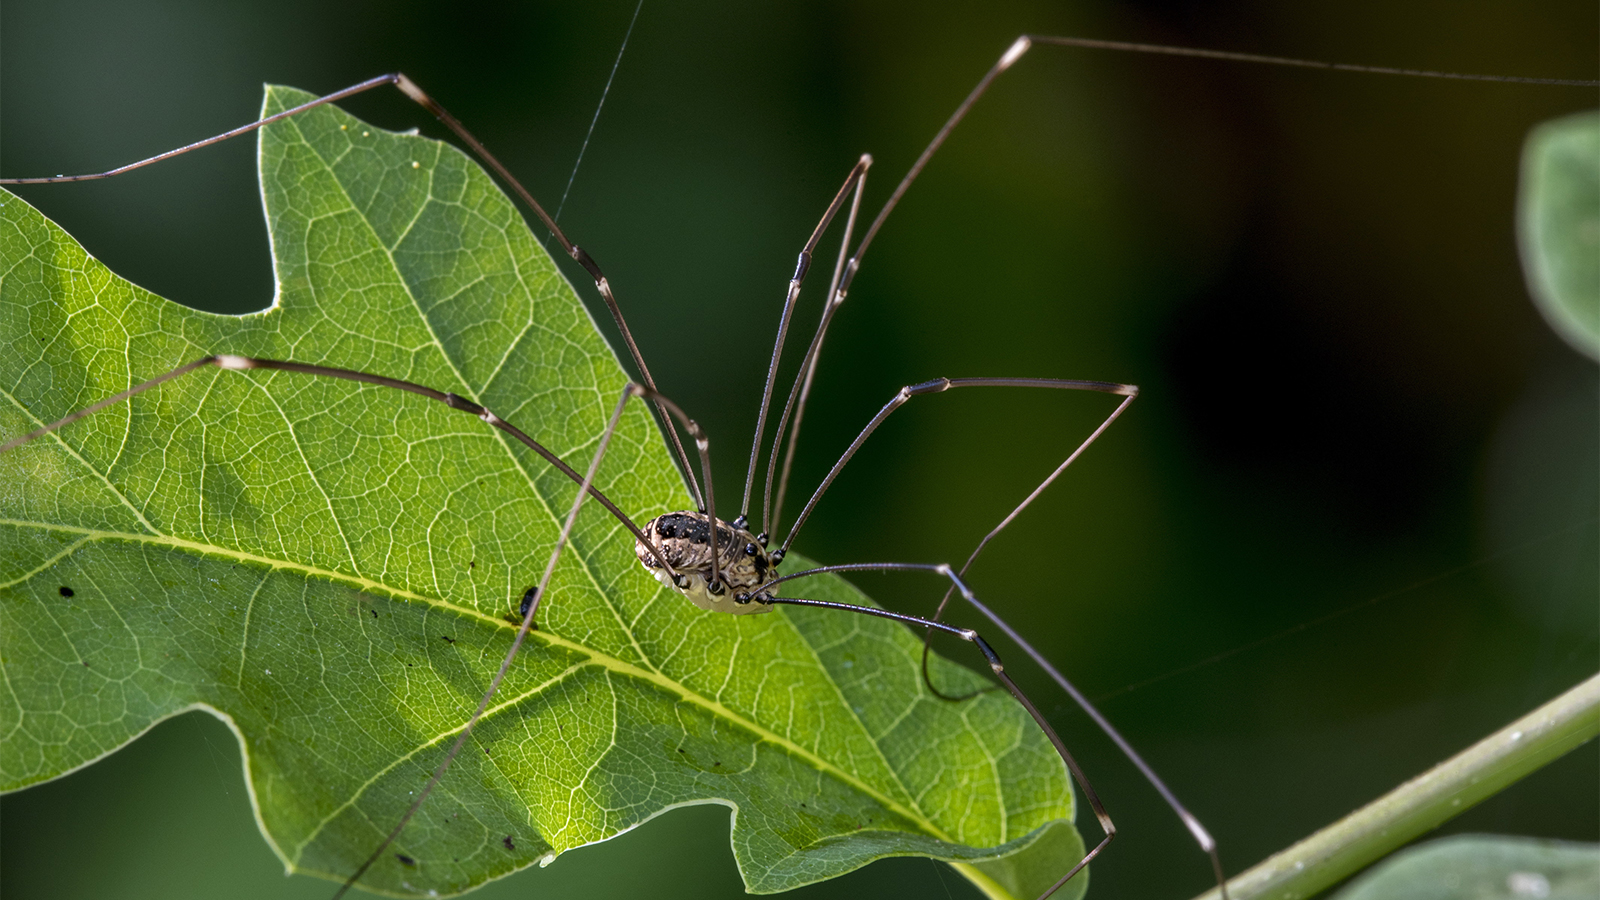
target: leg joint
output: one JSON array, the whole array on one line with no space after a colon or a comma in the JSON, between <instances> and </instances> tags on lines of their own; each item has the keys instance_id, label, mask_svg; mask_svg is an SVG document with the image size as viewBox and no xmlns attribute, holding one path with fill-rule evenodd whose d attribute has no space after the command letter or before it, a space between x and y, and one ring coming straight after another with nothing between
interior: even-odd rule
<instances>
[{"instance_id":1,"label":"leg joint","mask_svg":"<svg viewBox=\"0 0 1600 900\"><path fill-rule=\"evenodd\" d=\"M909 396L942 392L949 389L951 385L950 379L941 377L936 379L903 388L901 392Z\"/></svg>"},{"instance_id":2,"label":"leg joint","mask_svg":"<svg viewBox=\"0 0 1600 900\"><path fill-rule=\"evenodd\" d=\"M591 276L598 286L605 278L594 259L581 247L574 245L571 251L572 256Z\"/></svg>"}]
</instances>

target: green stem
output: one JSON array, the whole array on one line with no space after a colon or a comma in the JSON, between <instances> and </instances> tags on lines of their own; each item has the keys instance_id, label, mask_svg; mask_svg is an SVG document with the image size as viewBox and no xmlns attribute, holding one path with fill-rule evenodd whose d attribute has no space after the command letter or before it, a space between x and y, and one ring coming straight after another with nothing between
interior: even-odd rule
<instances>
[{"instance_id":1,"label":"green stem","mask_svg":"<svg viewBox=\"0 0 1600 900\"><path fill-rule=\"evenodd\" d=\"M1228 881L1231 900L1290 900L1308 897L1334 884L1600 734L1600 675L1596 675L1448 760L1370 804ZM1215 888L1194 900L1219 900Z\"/></svg>"}]
</instances>

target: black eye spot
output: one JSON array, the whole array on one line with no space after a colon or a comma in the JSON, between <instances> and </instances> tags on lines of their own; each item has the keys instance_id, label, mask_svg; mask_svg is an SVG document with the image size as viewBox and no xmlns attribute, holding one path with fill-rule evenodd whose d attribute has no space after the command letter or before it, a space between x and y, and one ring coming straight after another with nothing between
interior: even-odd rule
<instances>
[{"instance_id":1,"label":"black eye spot","mask_svg":"<svg viewBox=\"0 0 1600 900\"><path fill-rule=\"evenodd\" d=\"M750 556L755 556L757 553L757 546L753 543L747 543L745 549L745 553Z\"/></svg>"},{"instance_id":2,"label":"black eye spot","mask_svg":"<svg viewBox=\"0 0 1600 900\"><path fill-rule=\"evenodd\" d=\"M58 589L61 597L68 598L74 597L75 592L69 587L63 586Z\"/></svg>"}]
</instances>

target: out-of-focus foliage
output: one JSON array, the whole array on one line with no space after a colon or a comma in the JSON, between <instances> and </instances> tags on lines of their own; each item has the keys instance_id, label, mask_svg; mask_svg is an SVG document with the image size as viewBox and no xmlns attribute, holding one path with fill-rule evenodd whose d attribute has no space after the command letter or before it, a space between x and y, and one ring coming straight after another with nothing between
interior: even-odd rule
<instances>
[{"instance_id":1,"label":"out-of-focus foliage","mask_svg":"<svg viewBox=\"0 0 1600 900\"><path fill-rule=\"evenodd\" d=\"M1567 342L1591 358L1600 360L1600 112L1586 112L1543 124L1530 133L1524 152L1518 208L1518 223L1523 263L1532 297L1548 322Z\"/></svg>"},{"instance_id":2,"label":"out-of-focus foliage","mask_svg":"<svg viewBox=\"0 0 1600 900\"><path fill-rule=\"evenodd\" d=\"M1333 895L1332 900L1591 900L1600 894L1600 845L1530 838L1481 835L1460 835L1426 842L1396 854L1364 874Z\"/></svg>"}]
</instances>

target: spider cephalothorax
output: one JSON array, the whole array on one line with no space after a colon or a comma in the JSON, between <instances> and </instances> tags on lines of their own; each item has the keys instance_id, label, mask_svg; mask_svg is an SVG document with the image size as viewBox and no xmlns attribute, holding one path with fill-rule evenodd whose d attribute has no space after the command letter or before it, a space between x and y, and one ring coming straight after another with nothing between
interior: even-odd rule
<instances>
[{"instance_id":1,"label":"spider cephalothorax","mask_svg":"<svg viewBox=\"0 0 1600 900\"><path fill-rule=\"evenodd\" d=\"M649 521L641 530L654 540L661 555L678 575L676 582L650 547L636 540L636 554L642 565L664 584L680 592L696 605L706 610L736 614L767 613L772 607L766 591L750 592L776 576L776 564L755 534L720 519L716 519L717 583L713 585L710 520L705 513L684 511L665 514Z\"/></svg>"}]
</instances>

